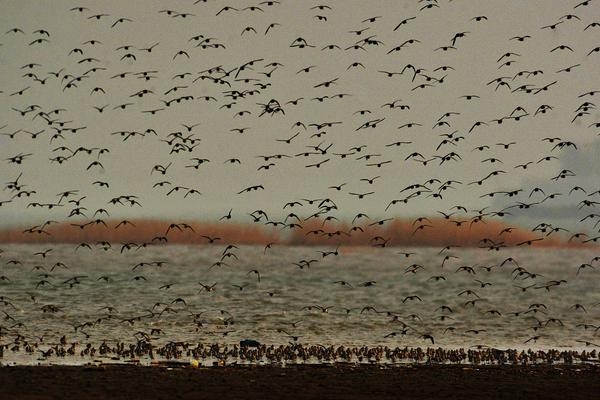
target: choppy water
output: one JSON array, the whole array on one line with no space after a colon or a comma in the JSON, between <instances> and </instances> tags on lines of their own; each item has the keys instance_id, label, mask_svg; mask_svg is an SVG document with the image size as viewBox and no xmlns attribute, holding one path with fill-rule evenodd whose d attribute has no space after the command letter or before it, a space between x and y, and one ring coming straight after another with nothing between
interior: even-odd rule
<instances>
[{"instance_id":1,"label":"choppy water","mask_svg":"<svg viewBox=\"0 0 600 400\"><path fill-rule=\"evenodd\" d=\"M66 334L68 342L93 343L121 341L135 343L139 331L148 334L155 345L178 341L231 344L250 338L268 344L286 344L298 336L298 343L345 345L432 346L422 334L432 334L436 346L451 348L485 345L500 348L552 348L593 349L582 342L600 343L600 331L592 327L600 325L600 262L591 262L595 267L577 271L581 264L590 262L599 252L591 250L510 249L510 253L454 248L439 255L439 249L423 248L401 250L416 253L407 258L397 249L341 248L338 255L323 256L318 252L335 250L310 247L274 247L265 253L260 246L241 246L224 260L229 266L209 267L223 256L224 246L159 246L121 252L119 244L106 251L97 246L90 250L69 245L4 245L0 259L1 267L0 295L3 299L0 344L11 344L18 334L46 349ZM499 264L510 256L530 273L540 275L526 279L516 276L514 263ZM16 353L5 351L3 362L32 362ZM293 264L303 259L318 260L303 270ZM162 267L145 265L132 270L136 263L166 261ZM542 286L562 279L568 282L546 289ZM51 247L53 251L44 258L34 253ZM405 271L412 263L423 266L415 273ZM473 266L475 274L456 270L462 266ZM212 292L204 290L200 283L216 286ZM524 292L515 286L536 285ZM376 281L371 287L358 286L366 281ZM68 267L51 269L59 261ZM458 294L468 288L477 294ZM260 282L250 270L260 271ZM328 308L327 312L311 307L316 305ZM49 305L58 307L56 312L48 312ZM443 305L450 307L452 312L437 308ZM448 259L442 266L445 255L460 257ZM534 336L540 336L537 341L524 342ZM483 287L475 279L492 284ZM405 334L401 334L404 323L409 327ZM346 281L353 286L339 284L334 281ZM363 307L372 307L379 312L367 311ZM480 298L473 306L465 303ZM399 332L396 336L384 337L392 332ZM497 266L489 271L481 267ZM406 296L420 296L412 301ZM436 281L432 276L445 277Z\"/></svg>"}]
</instances>

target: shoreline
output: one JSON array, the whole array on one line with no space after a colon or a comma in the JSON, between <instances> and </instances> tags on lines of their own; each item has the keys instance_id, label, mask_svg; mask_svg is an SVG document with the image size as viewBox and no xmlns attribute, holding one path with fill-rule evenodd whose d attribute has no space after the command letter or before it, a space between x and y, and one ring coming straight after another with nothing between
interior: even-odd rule
<instances>
[{"instance_id":1,"label":"shoreline","mask_svg":"<svg viewBox=\"0 0 600 400\"><path fill-rule=\"evenodd\" d=\"M63 221L29 227L25 226L0 228L0 244L79 244L83 241L90 243L134 243L146 246L170 244L221 245L226 242L249 245L308 246L325 246L340 245L344 247L439 247L447 246L447 237L454 237L453 244L462 247L498 250L502 247L511 247L525 245L529 247L576 248L596 248L595 243L569 240L565 237L554 237L538 242L535 235L524 227L515 227L509 239L502 238L500 234L507 226L503 221L491 218L485 225L469 226L452 224L451 220L432 215L427 219L433 228L427 236L414 235L414 220L399 216L387 224L369 223L354 226L350 221L340 221L328 224L327 231L323 230L324 220L306 220L284 233L281 228L269 227L264 222L230 222L191 220L186 223L175 224L161 219L136 219L120 221L116 219ZM481 241L482 237L502 240L501 247ZM372 242L372 237L386 237L384 241Z\"/></svg>"},{"instance_id":2,"label":"shoreline","mask_svg":"<svg viewBox=\"0 0 600 400\"><path fill-rule=\"evenodd\" d=\"M68 367L122 365L153 366L169 365L177 367L185 367L193 363L201 367L246 366L251 367L286 366L373 365L388 367L412 365L425 366L459 366L468 367L491 366L570 366L593 365L600 366L600 352L597 348L571 349L501 349L485 346L474 348L414 347L364 346L328 346L304 344L272 345L260 344L250 347L237 345L171 342L161 346L147 338L134 343L119 342L111 346L104 342L98 346L91 343L81 344L76 342L50 345L27 342L12 346L0 345L0 366L63 366Z\"/></svg>"},{"instance_id":3,"label":"shoreline","mask_svg":"<svg viewBox=\"0 0 600 400\"><path fill-rule=\"evenodd\" d=\"M381 399L395 398L420 399L534 398L555 399L597 399L600 392L600 366L590 365L566 366L473 366L451 365L409 365L392 367L375 365L346 365L248 366L234 366L207 368L123 365L70 367L66 366L33 367L21 366L0 368L0 384L3 388L3 398L10 399L132 399L186 399L211 398L228 399L251 398L271 399L302 398L353 399L358 398Z\"/></svg>"}]
</instances>

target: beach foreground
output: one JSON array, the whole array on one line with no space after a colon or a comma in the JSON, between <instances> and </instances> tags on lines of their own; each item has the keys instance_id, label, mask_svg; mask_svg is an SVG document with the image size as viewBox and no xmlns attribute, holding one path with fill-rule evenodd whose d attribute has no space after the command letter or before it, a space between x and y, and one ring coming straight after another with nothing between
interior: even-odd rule
<instances>
[{"instance_id":1,"label":"beach foreground","mask_svg":"<svg viewBox=\"0 0 600 400\"><path fill-rule=\"evenodd\" d=\"M203 368L177 367L113 366L78 367L64 366L34 367L24 366L0 368L0 384L3 399L163 399L193 399L206 398L229 399L251 398L272 399L302 398L307 399L351 399L358 398L381 399L393 398L422 399L575 399L597 399L600 393L600 367L591 365L565 366L444 366L438 365L390 367L372 365L298 366L285 367L269 366L250 367L246 366Z\"/></svg>"}]
</instances>

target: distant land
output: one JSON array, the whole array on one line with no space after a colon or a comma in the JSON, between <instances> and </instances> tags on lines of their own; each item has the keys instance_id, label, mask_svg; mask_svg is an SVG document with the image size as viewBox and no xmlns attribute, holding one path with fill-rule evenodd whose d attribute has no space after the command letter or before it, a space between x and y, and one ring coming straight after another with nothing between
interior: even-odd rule
<instances>
[{"instance_id":1,"label":"distant land","mask_svg":"<svg viewBox=\"0 0 600 400\"><path fill-rule=\"evenodd\" d=\"M487 248L492 251L504 246L583 247L594 246L596 243L582 243L585 237L569 240L570 236L557 233L533 232L515 225L507 225L501 221L488 219L473 223L470 219L461 223L440 218L429 218L418 221L397 219L379 224L375 221L369 221L359 225L342 222L332 222L314 219L300 222L294 221L295 225L285 227L223 222L188 222L156 220L150 219L121 221L109 220L96 220L89 222L55 222L44 226L15 228L0 230L0 243L86 243L93 245L103 242L113 243L160 244L225 244L230 243L256 245L274 244L296 246L333 246L420 247L458 246Z\"/></svg>"}]
</instances>

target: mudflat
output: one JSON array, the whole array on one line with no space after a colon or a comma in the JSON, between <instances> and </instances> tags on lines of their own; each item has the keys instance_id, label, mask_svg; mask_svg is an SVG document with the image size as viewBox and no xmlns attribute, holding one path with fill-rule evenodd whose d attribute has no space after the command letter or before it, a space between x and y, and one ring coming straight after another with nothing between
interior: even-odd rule
<instances>
[{"instance_id":1,"label":"mudflat","mask_svg":"<svg viewBox=\"0 0 600 400\"><path fill-rule=\"evenodd\" d=\"M395 366L337 364L332 365L256 366L234 366L205 368L154 366L108 365L102 366L21 366L0 368L0 399L53 399L200 399L205 398L220 399L438 399L600 399L600 365L486 366L442 365Z\"/></svg>"}]
</instances>

